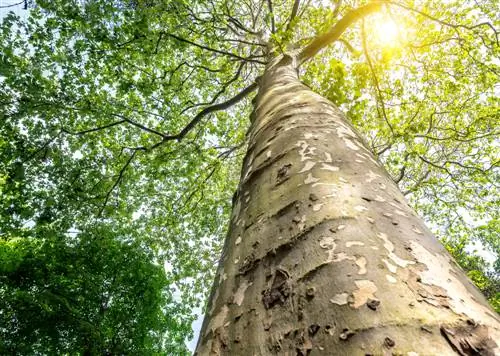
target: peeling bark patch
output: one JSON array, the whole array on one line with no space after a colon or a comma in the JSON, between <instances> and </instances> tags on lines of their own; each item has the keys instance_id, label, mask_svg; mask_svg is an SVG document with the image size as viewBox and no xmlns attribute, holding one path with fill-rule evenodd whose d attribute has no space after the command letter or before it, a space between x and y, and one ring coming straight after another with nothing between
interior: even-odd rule
<instances>
[{"instance_id":1,"label":"peeling bark patch","mask_svg":"<svg viewBox=\"0 0 500 356\"><path fill-rule=\"evenodd\" d=\"M337 254L334 254L333 259L329 260L332 262L340 262L344 260L353 260L357 259L353 256L350 256L343 252L341 252Z\"/></svg>"},{"instance_id":2,"label":"peeling bark patch","mask_svg":"<svg viewBox=\"0 0 500 356\"><path fill-rule=\"evenodd\" d=\"M422 235L423 233L422 231L417 228L418 227L413 226L412 228L412 232L413 231L418 234Z\"/></svg>"},{"instance_id":3,"label":"peeling bark patch","mask_svg":"<svg viewBox=\"0 0 500 356\"><path fill-rule=\"evenodd\" d=\"M223 306L217 315L211 319L210 323L206 331L205 336L206 336L212 331L214 331L222 327L223 327L224 324L229 311L229 309L227 305L223 305Z\"/></svg>"},{"instance_id":4,"label":"peeling bark patch","mask_svg":"<svg viewBox=\"0 0 500 356\"><path fill-rule=\"evenodd\" d=\"M217 283L222 284L226 279L227 281L227 275L224 271L224 269L222 269L219 274L219 282Z\"/></svg>"},{"instance_id":5,"label":"peeling bark patch","mask_svg":"<svg viewBox=\"0 0 500 356\"><path fill-rule=\"evenodd\" d=\"M337 128L337 136L343 140L346 146L350 149L357 151L359 150L359 147L353 142L352 138L355 138L356 136L352 130L347 127L347 126L342 125L338 127Z\"/></svg>"},{"instance_id":6,"label":"peeling bark patch","mask_svg":"<svg viewBox=\"0 0 500 356\"><path fill-rule=\"evenodd\" d=\"M392 273L396 273L397 271L397 266L396 266L392 264L388 261L386 259L382 259L382 260L386 266L388 270Z\"/></svg>"},{"instance_id":7,"label":"peeling bark patch","mask_svg":"<svg viewBox=\"0 0 500 356\"><path fill-rule=\"evenodd\" d=\"M341 294L337 294L332 298L330 300L331 303L339 305L344 305L348 303L348 299L349 295L348 293L339 293Z\"/></svg>"},{"instance_id":8,"label":"peeling bark patch","mask_svg":"<svg viewBox=\"0 0 500 356\"><path fill-rule=\"evenodd\" d=\"M318 138L318 135L311 133L305 133L304 136L305 139L316 138Z\"/></svg>"},{"instance_id":9,"label":"peeling bark patch","mask_svg":"<svg viewBox=\"0 0 500 356\"><path fill-rule=\"evenodd\" d=\"M248 287L252 285L252 282L250 282L246 279L243 279L243 280L240 284L236 292L234 293L233 302L239 306L241 306L242 303L244 299L244 294Z\"/></svg>"},{"instance_id":10,"label":"peeling bark patch","mask_svg":"<svg viewBox=\"0 0 500 356\"><path fill-rule=\"evenodd\" d=\"M357 151L360 149L359 146L354 143L355 142L351 140L346 138L345 140L344 138L344 142L347 147L352 150Z\"/></svg>"},{"instance_id":11,"label":"peeling bark patch","mask_svg":"<svg viewBox=\"0 0 500 356\"><path fill-rule=\"evenodd\" d=\"M324 163L322 163L322 167L319 169L323 170L327 170L330 171L335 172L339 171L339 167L331 165Z\"/></svg>"},{"instance_id":12,"label":"peeling bark patch","mask_svg":"<svg viewBox=\"0 0 500 356\"><path fill-rule=\"evenodd\" d=\"M316 164L316 162L310 161L306 161L306 162L304 166L298 173L303 173L311 170Z\"/></svg>"},{"instance_id":13,"label":"peeling bark patch","mask_svg":"<svg viewBox=\"0 0 500 356\"><path fill-rule=\"evenodd\" d=\"M328 251L328 256L327 261L333 261L334 251L336 247L335 239L333 237L329 236L323 236L319 244L321 248L329 250Z\"/></svg>"},{"instance_id":14,"label":"peeling bark patch","mask_svg":"<svg viewBox=\"0 0 500 356\"><path fill-rule=\"evenodd\" d=\"M305 180L304 179L304 184L308 185L309 184L318 182L321 179L313 177L312 173L308 173L308 174Z\"/></svg>"},{"instance_id":15,"label":"peeling bark patch","mask_svg":"<svg viewBox=\"0 0 500 356\"><path fill-rule=\"evenodd\" d=\"M421 288L417 290L420 295L425 294L424 300L430 304L435 303L449 307L456 313L466 315L470 318L476 320L487 321L493 325L497 325L499 321L498 317L492 316L488 307L478 302L462 282L458 280L450 269L448 258L445 254L434 254L430 252L424 247L415 241L410 241L411 253L416 259L420 263L426 266L426 270L422 271L414 271L419 274L416 278ZM406 282L410 287L411 278Z\"/></svg>"},{"instance_id":16,"label":"peeling bark patch","mask_svg":"<svg viewBox=\"0 0 500 356\"><path fill-rule=\"evenodd\" d=\"M350 305L352 307L356 309L363 305L370 299L376 299L374 294L377 290L376 285L372 281L368 280L356 280L355 283L358 289L352 292L354 300Z\"/></svg>"},{"instance_id":17,"label":"peeling bark patch","mask_svg":"<svg viewBox=\"0 0 500 356\"><path fill-rule=\"evenodd\" d=\"M408 217L408 215L402 211L400 210L396 210L398 209L394 210L394 212L398 215L406 217Z\"/></svg>"},{"instance_id":18,"label":"peeling bark patch","mask_svg":"<svg viewBox=\"0 0 500 356\"><path fill-rule=\"evenodd\" d=\"M317 149L315 147L311 147L304 141L298 141L296 145L296 146L302 148L299 150L299 154L301 157L301 162L312 159L313 158L309 156L311 155L314 155L314 151Z\"/></svg>"},{"instance_id":19,"label":"peeling bark patch","mask_svg":"<svg viewBox=\"0 0 500 356\"><path fill-rule=\"evenodd\" d=\"M360 212L366 211L369 209L364 206L360 205L357 206L355 206L354 209Z\"/></svg>"},{"instance_id":20,"label":"peeling bark patch","mask_svg":"<svg viewBox=\"0 0 500 356\"><path fill-rule=\"evenodd\" d=\"M354 246L364 246L364 243L360 241L347 241L345 244L347 248Z\"/></svg>"},{"instance_id":21,"label":"peeling bark patch","mask_svg":"<svg viewBox=\"0 0 500 356\"><path fill-rule=\"evenodd\" d=\"M397 283L397 279L390 275L386 275L386 279L391 283L395 283L393 284Z\"/></svg>"},{"instance_id":22,"label":"peeling bark patch","mask_svg":"<svg viewBox=\"0 0 500 356\"><path fill-rule=\"evenodd\" d=\"M358 257L355 262L358 267L359 267L358 274L361 275L368 273L366 269L367 261L365 257Z\"/></svg>"},{"instance_id":23,"label":"peeling bark patch","mask_svg":"<svg viewBox=\"0 0 500 356\"><path fill-rule=\"evenodd\" d=\"M384 246L389 253L388 256L395 264L400 266L401 267L406 267L411 264L415 264L415 262L403 259L397 256L394 252L394 246L390 240L389 240L387 235L384 233L378 232L377 236L384 241Z\"/></svg>"},{"instance_id":24,"label":"peeling bark patch","mask_svg":"<svg viewBox=\"0 0 500 356\"><path fill-rule=\"evenodd\" d=\"M238 199L235 206L234 205L232 216L231 218L234 219L238 217L240 212L241 206L240 200Z\"/></svg>"},{"instance_id":25,"label":"peeling bark patch","mask_svg":"<svg viewBox=\"0 0 500 356\"><path fill-rule=\"evenodd\" d=\"M469 321L465 326L441 326L440 331L452 348L461 356L477 355L486 356L494 356L497 345L489 335L487 326L474 323L473 321Z\"/></svg>"},{"instance_id":26,"label":"peeling bark patch","mask_svg":"<svg viewBox=\"0 0 500 356\"><path fill-rule=\"evenodd\" d=\"M376 179L381 177L380 175L376 174L372 171L371 170L365 175L368 177L365 181L365 182L370 183Z\"/></svg>"},{"instance_id":27,"label":"peeling bark patch","mask_svg":"<svg viewBox=\"0 0 500 356\"><path fill-rule=\"evenodd\" d=\"M414 271L411 271L409 277L406 281L406 283L413 292L417 294L417 300L425 302L436 307L441 307L450 308L449 299L448 295L446 294L446 290L438 286L432 285L427 285L423 283L421 277L417 276Z\"/></svg>"},{"instance_id":28,"label":"peeling bark patch","mask_svg":"<svg viewBox=\"0 0 500 356\"><path fill-rule=\"evenodd\" d=\"M290 295L291 291L291 285L290 278L289 274L285 271L281 269L277 269L274 275L273 281L271 287L267 289L262 292L262 301L266 309L270 309L277 304L283 304Z\"/></svg>"},{"instance_id":29,"label":"peeling bark patch","mask_svg":"<svg viewBox=\"0 0 500 356\"><path fill-rule=\"evenodd\" d=\"M312 209L316 212L317 211L319 211L324 204L325 203L319 203L321 204L317 204L313 205Z\"/></svg>"}]
</instances>

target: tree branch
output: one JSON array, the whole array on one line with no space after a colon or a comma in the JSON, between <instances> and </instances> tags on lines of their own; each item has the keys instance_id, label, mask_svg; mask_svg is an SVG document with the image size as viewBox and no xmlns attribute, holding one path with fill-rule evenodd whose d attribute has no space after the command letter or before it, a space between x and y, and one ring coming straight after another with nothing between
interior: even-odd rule
<instances>
[{"instance_id":1,"label":"tree branch","mask_svg":"<svg viewBox=\"0 0 500 356\"><path fill-rule=\"evenodd\" d=\"M350 11L325 33L318 35L304 48L303 48L298 57L299 63L301 64L314 56L325 47L334 42L341 36L348 27L358 20L380 9L382 2L371 2L371 3L356 9Z\"/></svg>"},{"instance_id":2,"label":"tree branch","mask_svg":"<svg viewBox=\"0 0 500 356\"><path fill-rule=\"evenodd\" d=\"M110 115L117 117L128 123L141 129L147 132L152 133L161 137L164 138L165 136L164 134L158 131L145 126L126 117L120 114L112 113Z\"/></svg>"},{"instance_id":3,"label":"tree branch","mask_svg":"<svg viewBox=\"0 0 500 356\"><path fill-rule=\"evenodd\" d=\"M424 12L403 4L395 2L390 1L386 1L386 3L392 5L397 6L409 11L415 12L429 19L442 25L456 29L460 28L468 30L473 30L478 27L487 26L493 31L497 45L500 46L499 35L499 31L489 22L482 22L478 24L472 26L468 26L460 24L454 24L446 22Z\"/></svg>"},{"instance_id":4,"label":"tree branch","mask_svg":"<svg viewBox=\"0 0 500 356\"><path fill-rule=\"evenodd\" d=\"M148 150L152 150L160 146L166 142L174 140L180 141L206 116L216 111L224 110L230 107L240 101L249 94L255 90L258 86L257 81L247 87L239 93L227 101L209 106L200 111L178 134L172 135L167 135L163 136L163 140L146 149Z\"/></svg>"},{"instance_id":5,"label":"tree branch","mask_svg":"<svg viewBox=\"0 0 500 356\"><path fill-rule=\"evenodd\" d=\"M271 33L275 33L276 32L275 27L275 22L274 15L273 11L272 0L267 0L267 2L269 10L271 22Z\"/></svg>"},{"instance_id":6,"label":"tree branch","mask_svg":"<svg viewBox=\"0 0 500 356\"><path fill-rule=\"evenodd\" d=\"M220 50L216 49L196 43L173 34L167 33L165 33L166 35L179 41L182 42L189 44L202 49L230 57L234 58L238 60L253 62L265 65L266 63L262 61L260 61L251 57L245 58L233 53Z\"/></svg>"},{"instance_id":7,"label":"tree branch","mask_svg":"<svg viewBox=\"0 0 500 356\"><path fill-rule=\"evenodd\" d=\"M98 131L115 126L126 122L126 120L119 120L106 125L101 126L93 128L75 132L73 132L65 128L61 128L62 132L72 135L83 135L89 133Z\"/></svg>"},{"instance_id":8,"label":"tree branch","mask_svg":"<svg viewBox=\"0 0 500 356\"><path fill-rule=\"evenodd\" d=\"M5 8L14 7L22 4L25 3L25 0L22 0L21 2L8 5L4 5L0 6L0 8Z\"/></svg>"},{"instance_id":9,"label":"tree branch","mask_svg":"<svg viewBox=\"0 0 500 356\"><path fill-rule=\"evenodd\" d=\"M408 188L408 189L401 193L405 196L413 192L418 189L421 185L426 180L429 175L431 171L429 170L427 170L416 182L413 186Z\"/></svg>"},{"instance_id":10,"label":"tree branch","mask_svg":"<svg viewBox=\"0 0 500 356\"><path fill-rule=\"evenodd\" d=\"M132 161L139 150L145 150L142 148L138 148L133 150L133 152L128 159L125 164L121 169L119 173L118 177L109 191L107 192L103 205L100 210L98 214L99 218L102 214L109 200L110 196L113 191L119 184L123 178L123 176L126 170Z\"/></svg>"},{"instance_id":11,"label":"tree branch","mask_svg":"<svg viewBox=\"0 0 500 356\"><path fill-rule=\"evenodd\" d=\"M60 131L52 137L47 141L38 149L21 162L23 162L24 163L29 161L32 159L39 153L45 149L61 135L62 131Z\"/></svg>"},{"instance_id":12,"label":"tree branch","mask_svg":"<svg viewBox=\"0 0 500 356\"><path fill-rule=\"evenodd\" d=\"M289 21L288 22L286 29L286 31L289 31L291 28L293 21L295 18L297 14L299 8L300 2L300 0L295 0L293 5Z\"/></svg>"},{"instance_id":13,"label":"tree branch","mask_svg":"<svg viewBox=\"0 0 500 356\"><path fill-rule=\"evenodd\" d=\"M340 11L342 4L342 0L338 0L336 3L332 16L334 18L336 18L338 15Z\"/></svg>"}]
</instances>

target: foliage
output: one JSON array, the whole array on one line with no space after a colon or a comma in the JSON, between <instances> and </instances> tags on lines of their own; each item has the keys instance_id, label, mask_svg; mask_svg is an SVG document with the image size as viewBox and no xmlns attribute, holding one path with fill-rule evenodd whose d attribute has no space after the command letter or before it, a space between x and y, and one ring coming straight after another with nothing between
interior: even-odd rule
<instances>
[{"instance_id":1,"label":"foliage","mask_svg":"<svg viewBox=\"0 0 500 356\"><path fill-rule=\"evenodd\" d=\"M269 8L269 2L185 1L37 0L24 21L12 14L3 18L0 28L0 220L2 280L2 323L16 323L15 327L1 328L4 349L28 354L30 347L49 354L88 349L90 339L97 349L88 352L167 353L182 354L195 312L203 303L217 262L242 157L251 106L248 96L234 104L231 100L262 73L269 47L276 54L302 46L353 8L367 1L302 2L292 17L293 0ZM420 0L388 3L380 11L348 29L339 40L300 68L303 81L344 110L413 205L422 214L471 277L498 309L499 238L498 193L499 73L498 2ZM379 25L393 20L400 31L389 41L376 33ZM493 265L471 253L470 245L480 241L497 262ZM103 317L98 314L104 297L112 301ZM109 297L109 285L114 279L117 292Z\"/></svg>"},{"instance_id":2,"label":"foliage","mask_svg":"<svg viewBox=\"0 0 500 356\"><path fill-rule=\"evenodd\" d=\"M166 287L171 282L166 277L163 265L151 263L151 252L134 241L120 242L113 235L126 237L128 230L99 226L86 233L75 233L68 236L58 236L49 231L43 231L43 238L14 238L0 243L0 257L2 261L0 272L2 286L0 290L0 339L0 354L60 354L80 352L84 354L152 354L164 351L174 354L187 353L182 344L187 328L176 320L176 315L183 307L181 303L174 301L172 292Z\"/></svg>"}]
</instances>

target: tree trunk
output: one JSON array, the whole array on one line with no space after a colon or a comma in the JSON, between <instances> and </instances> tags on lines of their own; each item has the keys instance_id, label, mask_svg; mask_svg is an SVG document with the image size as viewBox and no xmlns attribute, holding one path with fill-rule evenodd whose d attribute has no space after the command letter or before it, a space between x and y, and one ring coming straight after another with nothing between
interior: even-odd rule
<instances>
[{"instance_id":1,"label":"tree trunk","mask_svg":"<svg viewBox=\"0 0 500 356\"><path fill-rule=\"evenodd\" d=\"M197 355L454 355L492 355L499 351L494 340L500 340L500 324L498 316L445 250L408 205L395 184L339 110L331 103L299 82L294 58L285 55L269 64L260 82L249 133L249 148L243 165L241 181L234 200L231 224L198 344Z\"/></svg>"}]
</instances>

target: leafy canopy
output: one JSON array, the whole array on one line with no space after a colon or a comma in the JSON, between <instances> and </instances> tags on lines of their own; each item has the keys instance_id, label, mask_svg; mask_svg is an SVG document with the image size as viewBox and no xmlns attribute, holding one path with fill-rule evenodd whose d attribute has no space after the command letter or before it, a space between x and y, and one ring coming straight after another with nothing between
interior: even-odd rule
<instances>
[{"instance_id":1,"label":"leafy canopy","mask_svg":"<svg viewBox=\"0 0 500 356\"><path fill-rule=\"evenodd\" d=\"M0 244L1 269L0 280L0 351L9 353L157 353L183 354L196 308L202 305L216 266L242 156L251 105L249 95L270 56L306 46L316 34L324 33L350 10L363 6L367 1L271 1L67 0L33 1L28 16L6 15L0 26ZM378 12L362 18L343 33L342 37L302 66L301 77L311 87L344 110L414 206L422 214L493 304L499 309L499 225L498 192L499 75L498 2L416 0L401 2L385 1ZM495 265L471 252L472 244L489 250Z\"/></svg>"}]
</instances>

